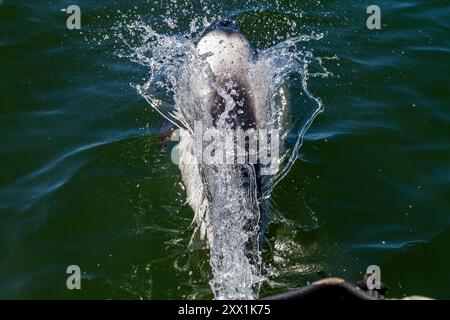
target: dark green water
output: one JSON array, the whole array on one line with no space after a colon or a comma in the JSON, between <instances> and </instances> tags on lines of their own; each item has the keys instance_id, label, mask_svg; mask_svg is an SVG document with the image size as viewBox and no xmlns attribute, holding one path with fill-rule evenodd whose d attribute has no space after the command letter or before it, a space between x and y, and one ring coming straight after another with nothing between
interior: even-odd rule
<instances>
[{"instance_id":1,"label":"dark green water","mask_svg":"<svg viewBox=\"0 0 450 320\"><path fill-rule=\"evenodd\" d=\"M186 205L178 168L170 161L170 153L160 152L161 118L129 84L143 81L146 69L117 56L117 44L111 29L123 20L122 14L131 9L130 19L138 13L161 32L185 32L194 17L223 17L234 18L255 47L263 48L286 38L287 21L296 21L295 31L301 33L324 32L325 40L304 44L320 56L337 56L338 60L325 62L334 77L310 79L310 91L322 98L325 107L306 135L299 157L290 173L274 190L264 255L265 265L272 265L276 272L262 288L261 296L285 291L329 275L342 277L354 281L360 280L369 264L379 265L391 297L415 294L450 299L450 112L448 99L450 54L450 7L446 1L378 1L382 15L382 30L366 29L366 7L374 3L355 1L214 1L33 1L1 0L0 8L0 298L164 299L212 297L208 282L211 277L207 251L188 251L193 211ZM67 15L59 10L71 4L80 5L82 13L82 32L65 28ZM69 292L66 287L66 267L73 264L79 265L83 273L82 290ZM162 22L168 17L178 20L174 31ZM112 40L98 42L98 34Z\"/></svg>"}]
</instances>

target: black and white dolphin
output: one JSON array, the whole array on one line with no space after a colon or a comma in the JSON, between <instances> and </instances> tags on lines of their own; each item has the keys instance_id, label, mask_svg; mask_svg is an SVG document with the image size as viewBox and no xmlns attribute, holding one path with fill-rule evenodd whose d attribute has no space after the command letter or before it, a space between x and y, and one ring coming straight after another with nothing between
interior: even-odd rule
<instances>
[{"instance_id":1,"label":"black and white dolphin","mask_svg":"<svg viewBox=\"0 0 450 320\"><path fill-rule=\"evenodd\" d=\"M196 46L197 53L202 62L196 71L189 67L179 81L184 90L178 94L175 115L185 124L185 128L181 129L177 148L179 155L179 165L186 190L188 202L195 212L196 234L201 238L206 239L213 255L227 260L226 249L242 251L242 254L231 255L231 259L245 258L255 273L259 273L260 263L260 250L262 230L262 218L264 214L264 202L263 197L264 179L259 161L255 162L247 161L230 164L218 163L206 164L198 159L199 149L204 148L195 141L195 125L200 123L203 131L209 128L225 131L229 130L256 131L268 127L272 111L268 110L266 85L264 75L258 74L255 64L255 53L246 37L241 33L234 22L226 20L219 22L199 40ZM232 266L240 261L221 261L219 268L225 269L225 264Z\"/></svg>"}]
</instances>

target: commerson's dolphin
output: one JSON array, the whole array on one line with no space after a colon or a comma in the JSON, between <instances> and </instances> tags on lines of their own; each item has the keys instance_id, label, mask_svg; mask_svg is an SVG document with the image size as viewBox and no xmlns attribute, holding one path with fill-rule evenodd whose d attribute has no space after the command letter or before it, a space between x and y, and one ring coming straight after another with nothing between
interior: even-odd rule
<instances>
[{"instance_id":1,"label":"commerson's dolphin","mask_svg":"<svg viewBox=\"0 0 450 320\"><path fill-rule=\"evenodd\" d=\"M205 154L199 156L199 151L203 152L208 149L194 138L199 123L202 127L200 131L201 135L210 129L216 129L216 134L209 138L219 140L222 131L238 131L245 132L244 138L246 151L250 150L250 133L266 127L269 113L266 109L264 90L260 90L259 77L252 72L255 60L254 52L248 40L240 33L234 21L219 21L198 41L196 48L205 63L205 69L189 70L179 82L184 82L185 96L179 94L176 114L191 130L181 129L178 143L179 164L189 203L195 212L194 220L198 227L195 236L206 239L209 246L216 250L217 257L227 259L221 250L227 246L233 250L242 250L249 263L259 269L260 263L259 252L262 232L261 221L264 207L262 197L263 183L264 179L261 173L261 165L259 161L250 161L250 156L243 161L230 163L208 163L204 161ZM217 143L216 155L223 146L223 141Z\"/></svg>"}]
</instances>

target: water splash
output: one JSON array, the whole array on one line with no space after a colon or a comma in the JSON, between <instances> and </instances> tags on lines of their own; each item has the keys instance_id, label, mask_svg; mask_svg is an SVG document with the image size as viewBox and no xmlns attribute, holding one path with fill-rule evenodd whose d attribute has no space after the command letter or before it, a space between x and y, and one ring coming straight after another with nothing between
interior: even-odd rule
<instances>
[{"instance_id":1,"label":"water splash","mask_svg":"<svg viewBox=\"0 0 450 320\"><path fill-rule=\"evenodd\" d=\"M230 187L236 179L224 166L216 166L210 170L214 170L215 181L211 183L214 193L221 196L214 201L207 202L202 199L202 182L197 180L191 188L197 190L190 195L190 203L196 212L194 220L197 225L197 233L208 237L210 246L210 263L213 274L210 285L217 299L252 299L257 298L260 285L265 279L261 273L260 254L258 250L253 258L249 258L245 245L253 239L258 239L259 227L257 223L248 229L248 221L259 221L260 215L259 207L269 196L274 187L289 171L297 157L304 135L317 115L323 110L322 101L308 90L308 80L312 77L326 77L330 74L323 65L321 57L315 57L311 51L300 48L305 42L322 39L322 33L292 37L267 49L257 51L257 58L249 72L256 85L255 93L267 111L264 126L280 129L283 148L279 161L280 169L276 175L265 178L263 192L258 199L255 187L246 188L243 194L242 189ZM195 19L191 21L189 30L183 34L166 34L155 31L151 25L139 19L116 27L116 33L126 46L118 54L148 69L148 78L142 84L132 84L141 96L158 112L165 118L181 129L183 135L188 136L192 134L192 119L198 118L200 113L208 113L200 106L204 105L192 84L197 79L208 79L208 66L204 57L199 55L195 45L198 38L211 24L209 19ZM174 29L177 21L164 19L169 28ZM310 65L315 65L317 71L309 72ZM206 213L210 211L215 212L214 217ZM306 105L298 106L302 101ZM197 208L191 203L198 203ZM299 94L304 98L298 99Z\"/></svg>"}]
</instances>

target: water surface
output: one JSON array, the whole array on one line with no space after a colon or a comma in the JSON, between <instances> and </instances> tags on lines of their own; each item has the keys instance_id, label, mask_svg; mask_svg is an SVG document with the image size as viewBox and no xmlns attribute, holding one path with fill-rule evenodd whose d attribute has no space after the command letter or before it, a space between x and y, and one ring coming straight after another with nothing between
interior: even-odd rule
<instances>
[{"instance_id":1,"label":"water surface","mask_svg":"<svg viewBox=\"0 0 450 320\"><path fill-rule=\"evenodd\" d=\"M311 93L322 98L324 110L315 120L307 133L293 168L273 191L263 256L268 279L260 291L262 296L283 292L329 275L342 277L354 281L360 280L368 265L379 264L391 297L415 294L448 299L450 259L450 186L450 112L448 108L449 26L450 8L445 1L378 1L382 11L382 30L366 29L366 4L358 1L132 1L76 1L82 11L82 31L66 30L66 13L59 11L72 3L68 1L19 1L5 0L0 3L0 234L0 298L165 299L213 297L208 282L212 278L207 250L188 251L193 211L187 206L178 168L171 161L169 152L161 152L160 141L163 121L130 84L143 83L149 70L119 55L124 42L116 36L124 23L142 18L162 34L185 34L194 18L208 22L220 16L235 19L254 47L264 49L298 34L324 33L324 39L306 43L304 48L321 57L338 57L325 62L333 77L309 79ZM66 290L66 267L72 264L78 264L83 272L82 291Z\"/></svg>"}]
</instances>

